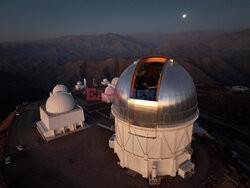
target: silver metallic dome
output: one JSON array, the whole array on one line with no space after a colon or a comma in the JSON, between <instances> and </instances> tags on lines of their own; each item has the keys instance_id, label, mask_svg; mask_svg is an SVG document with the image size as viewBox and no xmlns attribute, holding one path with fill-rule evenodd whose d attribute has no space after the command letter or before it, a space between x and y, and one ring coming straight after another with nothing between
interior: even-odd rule
<instances>
[{"instance_id":1,"label":"silver metallic dome","mask_svg":"<svg viewBox=\"0 0 250 188\"><path fill-rule=\"evenodd\" d=\"M149 56L141 59L135 62L125 69L119 79L115 89L116 90L112 106L112 111L113 115L118 117L124 121L134 125L150 128L155 128L174 127L186 122L197 118L199 113L197 106L197 100L196 89L192 79L188 72L180 65L167 57L157 56ZM142 67L147 66L155 67L160 65L162 67L158 68L159 71L152 72L158 74L156 77L156 85L151 87L146 83L139 83L139 77L144 74L144 78L147 79L150 75L149 67L146 74ZM137 93L137 97L133 96L136 91L135 87L139 88L138 84L142 88L144 87L149 88L148 90L142 89L144 96L148 96L144 98L138 98L138 91ZM153 101L145 91L152 91L151 88L155 88L155 97ZM138 79L139 84L136 83ZM151 70L157 70L156 68Z\"/></svg>"}]
</instances>

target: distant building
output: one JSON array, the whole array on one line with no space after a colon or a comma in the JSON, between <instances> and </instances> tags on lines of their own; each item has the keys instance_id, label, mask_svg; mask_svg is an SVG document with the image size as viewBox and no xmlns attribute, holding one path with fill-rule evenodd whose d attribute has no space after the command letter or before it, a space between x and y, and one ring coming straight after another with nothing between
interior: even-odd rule
<instances>
[{"instance_id":1,"label":"distant building","mask_svg":"<svg viewBox=\"0 0 250 188\"><path fill-rule=\"evenodd\" d=\"M75 88L77 91L84 89L84 86L81 81L77 81L77 85L76 83Z\"/></svg>"},{"instance_id":2,"label":"distant building","mask_svg":"<svg viewBox=\"0 0 250 188\"><path fill-rule=\"evenodd\" d=\"M119 78L118 77L114 77L111 82L111 85L115 87L118 82Z\"/></svg>"},{"instance_id":3,"label":"distant building","mask_svg":"<svg viewBox=\"0 0 250 188\"><path fill-rule=\"evenodd\" d=\"M96 79L94 77L92 80L92 85L93 87L97 87L99 85L96 83Z\"/></svg>"},{"instance_id":4,"label":"distant building","mask_svg":"<svg viewBox=\"0 0 250 188\"><path fill-rule=\"evenodd\" d=\"M68 93L68 90L66 86L61 84L58 84L53 88L52 92L53 94L59 92L64 92Z\"/></svg>"},{"instance_id":5,"label":"distant building","mask_svg":"<svg viewBox=\"0 0 250 188\"><path fill-rule=\"evenodd\" d=\"M83 127L85 119L82 107L76 104L72 95L68 91L67 87L63 85L58 85L54 87L52 94L50 92L50 96L47 100L45 105L40 105L40 116L41 120L37 122L37 128L40 133L44 138L44 139L49 140L54 138L59 135L62 135L69 132L72 132Z\"/></svg>"},{"instance_id":6,"label":"distant building","mask_svg":"<svg viewBox=\"0 0 250 188\"><path fill-rule=\"evenodd\" d=\"M110 83L107 78L104 78L101 82L101 83L103 86L107 86L109 83L110 85Z\"/></svg>"},{"instance_id":7,"label":"distant building","mask_svg":"<svg viewBox=\"0 0 250 188\"><path fill-rule=\"evenodd\" d=\"M107 83L107 87L105 89L104 93L102 93L102 101L103 101L107 103L111 103L113 99L116 85L119 79L119 78L116 77L112 79L111 84L108 82L104 82Z\"/></svg>"},{"instance_id":8,"label":"distant building","mask_svg":"<svg viewBox=\"0 0 250 188\"><path fill-rule=\"evenodd\" d=\"M245 92L249 91L249 88L245 86L232 86L232 90L235 92Z\"/></svg>"},{"instance_id":9,"label":"distant building","mask_svg":"<svg viewBox=\"0 0 250 188\"><path fill-rule=\"evenodd\" d=\"M83 82L84 88L85 90L87 87L87 81L85 77L83 80L84 84Z\"/></svg>"}]
</instances>

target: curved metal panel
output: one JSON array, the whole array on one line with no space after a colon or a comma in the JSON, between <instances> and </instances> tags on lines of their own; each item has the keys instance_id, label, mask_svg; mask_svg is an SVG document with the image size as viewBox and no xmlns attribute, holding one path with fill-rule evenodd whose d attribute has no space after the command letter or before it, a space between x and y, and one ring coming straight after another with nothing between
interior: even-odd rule
<instances>
[{"instance_id":1,"label":"curved metal panel","mask_svg":"<svg viewBox=\"0 0 250 188\"><path fill-rule=\"evenodd\" d=\"M177 63L168 62L164 65L163 69L161 81L159 90L158 107L158 127L164 126L167 124L173 124L182 122L187 120L195 115L197 110L197 102L196 89L192 79L185 69Z\"/></svg>"},{"instance_id":2,"label":"curved metal panel","mask_svg":"<svg viewBox=\"0 0 250 188\"><path fill-rule=\"evenodd\" d=\"M182 66L175 62L173 63L169 61L165 63L162 69L161 75L161 79L159 87L158 96L158 101L154 101L130 98L130 92L132 80L138 61L136 63L132 64L122 73L116 86L116 93L113 102L112 109L112 113L122 119L134 125L139 126L150 128L159 127L173 127L180 123L188 121L197 117L198 112L197 103L196 89L192 79L186 70Z\"/></svg>"},{"instance_id":3,"label":"curved metal panel","mask_svg":"<svg viewBox=\"0 0 250 188\"><path fill-rule=\"evenodd\" d=\"M127 68L125 69L119 78L118 82L115 88L115 93L113 101L112 110L113 112L121 118L128 121L129 119L128 100L129 100L131 83L135 68L136 68L136 64L132 64Z\"/></svg>"}]
</instances>

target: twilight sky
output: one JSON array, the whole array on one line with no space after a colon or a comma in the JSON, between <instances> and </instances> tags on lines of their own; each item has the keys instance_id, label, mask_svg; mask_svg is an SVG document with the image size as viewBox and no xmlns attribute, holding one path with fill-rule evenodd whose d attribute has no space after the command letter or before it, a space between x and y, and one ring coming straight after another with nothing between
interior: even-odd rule
<instances>
[{"instance_id":1,"label":"twilight sky","mask_svg":"<svg viewBox=\"0 0 250 188\"><path fill-rule=\"evenodd\" d=\"M110 32L123 34L157 32L168 33L188 31L216 29L214 30L240 29L250 27L250 17L249 13L250 7L250 0L98 0L11 0L0 0L0 41L30 40L48 38L66 35L81 34L97 34ZM187 13L187 19L182 19L182 13Z\"/></svg>"}]
</instances>

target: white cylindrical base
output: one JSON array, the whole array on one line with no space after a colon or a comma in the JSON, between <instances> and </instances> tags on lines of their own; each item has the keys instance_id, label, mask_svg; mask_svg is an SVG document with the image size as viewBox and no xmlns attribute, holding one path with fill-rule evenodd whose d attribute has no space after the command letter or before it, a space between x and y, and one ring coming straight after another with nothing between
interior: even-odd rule
<instances>
[{"instance_id":1,"label":"white cylindrical base","mask_svg":"<svg viewBox=\"0 0 250 188\"><path fill-rule=\"evenodd\" d=\"M192 140L192 136L193 124L194 120L186 123L181 126L169 128L154 128L156 129L134 126L115 118L115 130L116 134L114 144L114 151L118 156L120 163L121 167L125 167L133 170L141 174L145 179L152 175L156 176L162 176L166 175L175 176L178 169L179 165L188 159L190 159L190 154L187 149L190 145ZM157 171L153 172L154 165L157 167Z\"/></svg>"}]
</instances>

